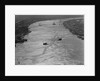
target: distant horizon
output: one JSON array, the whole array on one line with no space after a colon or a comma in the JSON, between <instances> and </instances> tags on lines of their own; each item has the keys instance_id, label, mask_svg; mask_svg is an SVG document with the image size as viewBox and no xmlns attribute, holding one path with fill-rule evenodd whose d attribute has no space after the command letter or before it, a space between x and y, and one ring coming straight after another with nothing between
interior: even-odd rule
<instances>
[{"instance_id":1,"label":"distant horizon","mask_svg":"<svg viewBox=\"0 0 100 81\"><path fill-rule=\"evenodd\" d=\"M58 19L70 18L77 17L81 17L85 15L15 15L15 22L17 22L31 18L29 19L33 19L33 18L37 21L43 20L41 19L45 20ZM41 20L39 20L39 19L40 19Z\"/></svg>"}]
</instances>

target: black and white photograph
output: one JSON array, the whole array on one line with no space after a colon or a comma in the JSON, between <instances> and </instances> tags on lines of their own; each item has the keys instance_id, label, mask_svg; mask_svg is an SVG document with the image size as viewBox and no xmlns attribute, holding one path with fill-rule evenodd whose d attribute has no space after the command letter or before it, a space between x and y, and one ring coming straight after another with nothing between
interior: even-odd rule
<instances>
[{"instance_id":1,"label":"black and white photograph","mask_svg":"<svg viewBox=\"0 0 100 81\"><path fill-rule=\"evenodd\" d=\"M15 15L15 65L84 65L84 28L84 15Z\"/></svg>"},{"instance_id":2,"label":"black and white photograph","mask_svg":"<svg viewBox=\"0 0 100 81\"><path fill-rule=\"evenodd\" d=\"M5 8L5 44L6 48L5 53L5 76L94 76L95 74L95 48L94 50L95 44L95 30L95 6L91 5L6 5Z\"/></svg>"}]
</instances>

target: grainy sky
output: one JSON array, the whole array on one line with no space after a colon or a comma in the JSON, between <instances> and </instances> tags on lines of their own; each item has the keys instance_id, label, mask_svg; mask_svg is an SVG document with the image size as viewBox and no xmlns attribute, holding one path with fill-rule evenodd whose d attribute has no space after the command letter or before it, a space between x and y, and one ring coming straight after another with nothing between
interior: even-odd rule
<instances>
[{"instance_id":1,"label":"grainy sky","mask_svg":"<svg viewBox=\"0 0 100 81\"><path fill-rule=\"evenodd\" d=\"M29 20L29 18L37 20L44 20L55 19L59 19L68 18L79 17L83 17L83 15L15 15L15 21L17 22L28 18Z\"/></svg>"}]
</instances>

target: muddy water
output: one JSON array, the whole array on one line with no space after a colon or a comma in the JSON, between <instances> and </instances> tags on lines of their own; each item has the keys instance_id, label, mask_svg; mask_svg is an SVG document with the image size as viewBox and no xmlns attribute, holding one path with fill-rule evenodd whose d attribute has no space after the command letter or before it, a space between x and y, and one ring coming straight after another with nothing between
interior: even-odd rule
<instances>
[{"instance_id":1,"label":"muddy water","mask_svg":"<svg viewBox=\"0 0 100 81\"><path fill-rule=\"evenodd\" d=\"M62 45L67 51L68 49L69 56L71 59L78 60L83 62L84 60L84 41L81 40L77 38L72 37L68 37L62 41Z\"/></svg>"},{"instance_id":2,"label":"muddy water","mask_svg":"<svg viewBox=\"0 0 100 81\"><path fill-rule=\"evenodd\" d=\"M84 46L84 42L77 38L71 37L66 37L66 38L59 42L55 42L57 41L53 42L50 46L49 45L45 51L44 50L45 49L42 50L41 48L40 51L38 47L41 45L37 46L37 48L38 49L32 49L36 46L29 48L31 49L27 48L30 52L30 50L35 51L31 53L27 53L28 56L33 56L31 55L36 56L36 54L38 56L37 59L36 59L41 65L44 64L48 64L46 65L54 63L56 59L56 61L55 65L58 61L59 62L58 65L61 61L62 64L62 62L66 64L70 65L72 64L73 66L74 61L77 62L75 61L80 61L82 64L84 61L84 48L83 50ZM68 55L69 56L66 56L67 61L65 62L67 63L64 62L65 56L66 50ZM44 51L44 54L40 56L39 57L38 55L43 53L43 51ZM52 56L55 57L51 59ZM69 59L73 61L68 61ZM29 63L31 60L28 60ZM24 57L25 55L23 51ZM33 43L29 44L32 45L32 44ZM29 65L31 65L30 62Z\"/></svg>"}]
</instances>

